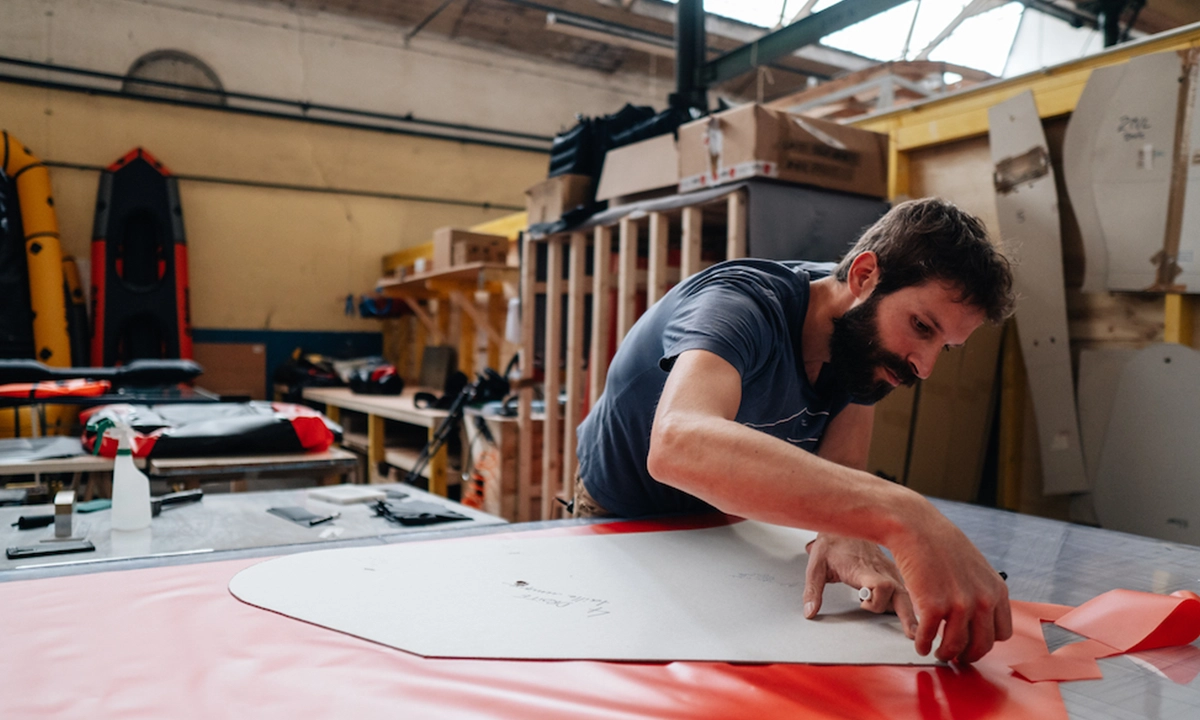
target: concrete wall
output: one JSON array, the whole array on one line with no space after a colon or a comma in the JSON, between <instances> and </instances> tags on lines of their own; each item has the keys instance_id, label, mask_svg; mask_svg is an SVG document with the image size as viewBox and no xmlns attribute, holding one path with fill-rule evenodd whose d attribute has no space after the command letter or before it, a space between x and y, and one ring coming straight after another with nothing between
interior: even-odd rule
<instances>
[{"instance_id":1,"label":"concrete wall","mask_svg":"<svg viewBox=\"0 0 1200 720\"><path fill-rule=\"evenodd\" d=\"M550 65L517 56L451 42L430 33L420 33L406 47L403 38L408 29L328 14L292 11L281 3L222 0L3 0L0 4L0 55L124 75L137 58L156 49L182 50L202 60L217 73L226 90L399 114L413 113L417 118L463 123L549 135L574 124L574 114L597 115L616 111L627 101L662 107L671 88L641 76L599 73L564 65Z\"/></svg>"},{"instance_id":2,"label":"concrete wall","mask_svg":"<svg viewBox=\"0 0 1200 720\"><path fill-rule=\"evenodd\" d=\"M524 207L523 190L544 177L549 157L540 153L44 88L0 82L0 124L50 164L65 251L82 259L85 279L99 170L138 145L146 148L183 180L180 185L189 244L193 321L198 330L377 331L379 324L344 315L345 297L369 292L378 276L380 256L427 241L436 227L469 226ZM575 113L605 114L627 102L660 104L667 88L651 88L650 81L542 64L421 34L405 48L402 29L325 14L299 14L282 5L222 0L3 0L0 4L0 55L123 75L139 56L158 49L182 50L201 59L217 73L226 90L547 135L573 124ZM0 73L22 73L17 67L0 65Z\"/></svg>"},{"instance_id":3,"label":"concrete wall","mask_svg":"<svg viewBox=\"0 0 1200 720\"><path fill-rule=\"evenodd\" d=\"M182 179L180 187L189 251L193 324L198 328L282 330L377 331L377 323L343 315L345 297L370 291L379 275L382 255L429 240L434 229L448 225L470 225L513 212L509 209L484 209L483 202L510 208L523 206L523 189L546 174L545 154L311 123L0 83L0 124L49 164L64 251L88 263L99 174L97 169L108 165L138 145L148 150ZM450 202L429 202L407 198L437 198Z\"/></svg>"}]
</instances>

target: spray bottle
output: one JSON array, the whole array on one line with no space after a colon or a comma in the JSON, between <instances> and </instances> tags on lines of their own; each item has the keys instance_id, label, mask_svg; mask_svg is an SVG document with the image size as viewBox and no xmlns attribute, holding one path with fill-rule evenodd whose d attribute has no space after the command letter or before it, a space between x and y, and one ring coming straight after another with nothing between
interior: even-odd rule
<instances>
[{"instance_id":1,"label":"spray bottle","mask_svg":"<svg viewBox=\"0 0 1200 720\"><path fill-rule=\"evenodd\" d=\"M124 531L137 531L149 527L151 519L151 509L149 479L134 464L132 454L132 444L133 430L126 424L103 421L96 434L96 445L97 453L107 427L115 427L118 438L118 447L113 470L111 526L113 530Z\"/></svg>"}]
</instances>

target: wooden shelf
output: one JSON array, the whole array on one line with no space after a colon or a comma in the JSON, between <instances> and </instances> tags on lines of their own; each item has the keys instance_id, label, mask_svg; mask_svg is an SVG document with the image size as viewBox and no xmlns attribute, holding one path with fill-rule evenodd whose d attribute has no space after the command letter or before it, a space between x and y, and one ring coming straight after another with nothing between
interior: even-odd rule
<instances>
[{"instance_id":1,"label":"wooden shelf","mask_svg":"<svg viewBox=\"0 0 1200 720\"><path fill-rule=\"evenodd\" d=\"M520 269L500 263L487 263L479 262L456 266L443 270L437 270L410 275L404 278L384 278L378 281L376 288L380 293L390 296L406 295L415 299L425 299L441 296L436 287L440 284L453 284L482 286L492 283L517 282Z\"/></svg>"}]
</instances>

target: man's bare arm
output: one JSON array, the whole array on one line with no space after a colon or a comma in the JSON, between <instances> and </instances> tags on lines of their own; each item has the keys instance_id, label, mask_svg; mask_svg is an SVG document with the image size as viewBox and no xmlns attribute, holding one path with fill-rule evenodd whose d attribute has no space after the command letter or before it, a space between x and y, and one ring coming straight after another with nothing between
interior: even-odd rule
<instances>
[{"instance_id":1,"label":"man's bare arm","mask_svg":"<svg viewBox=\"0 0 1200 720\"><path fill-rule=\"evenodd\" d=\"M983 656L995 641L1011 636L1011 619L1006 588L998 575L959 530L917 493L858 470L836 464L734 421L741 399L741 380L736 370L719 356L699 349L680 354L663 389L652 430L648 469L654 478L702 499L722 511L755 520L863 539L890 548L905 581L920 621L916 634L916 651L927 655L940 628L946 624L937 658L972 662Z\"/></svg>"}]
</instances>

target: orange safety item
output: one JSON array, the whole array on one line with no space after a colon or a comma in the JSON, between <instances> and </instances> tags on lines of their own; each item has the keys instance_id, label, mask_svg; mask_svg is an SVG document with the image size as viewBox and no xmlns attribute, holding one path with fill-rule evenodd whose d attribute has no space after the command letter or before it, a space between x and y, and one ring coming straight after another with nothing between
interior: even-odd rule
<instances>
[{"instance_id":1,"label":"orange safety item","mask_svg":"<svg viewBox=\"0 0 1200 720\"><path fill-rule=\"evenodd\" d=\"M66 397L95 397L105 395L111 388L111 383L106 380L70 379L72 380L45 381L30 383L15 383L0 385L0 397L36 399Z\"/></svg>"}]
</instances>

